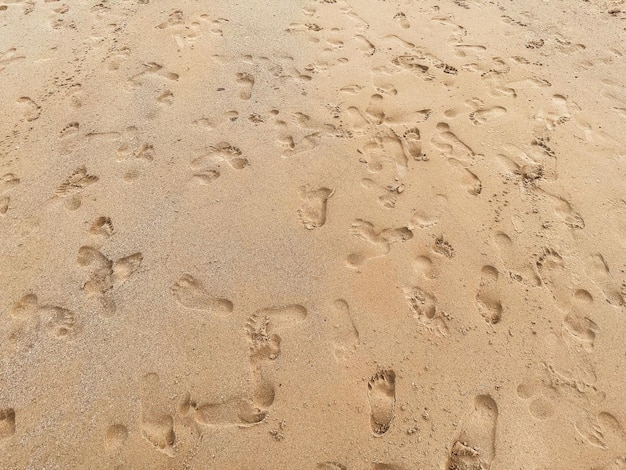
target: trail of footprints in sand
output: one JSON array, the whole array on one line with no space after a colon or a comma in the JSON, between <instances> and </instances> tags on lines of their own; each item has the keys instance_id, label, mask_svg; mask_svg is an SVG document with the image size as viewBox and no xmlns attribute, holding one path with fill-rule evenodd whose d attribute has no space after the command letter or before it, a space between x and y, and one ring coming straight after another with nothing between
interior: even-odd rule
<instances>
[{"instance_id":1,"label":"trail of footprints in sand","mask_svg":"<svg viewBox=\"0 0 626 470\"><path fill-rule=\"evenodd\" d=\"M244 329L249 345L250 372L254 386L251 396L235 396L216 403L199 403L188 393L184 394L175 413L169 410L161 394L160 377L153 372L143 376L141 390L142 400L141 423L141 433L144 439L157 449L171 457L175 456L176 450L175 419L184 422L187 418L202 426L221 428L226 427L245 427L257 425L264 421L275 399L275 387L263 376L263 369L280 356L281 350L282 334L306 320L309 311L301 305L294 304L283 306L260 309L249 316ZM233 310L233 304L225 298L217 296L203 283L189 274L185 274L172 285L171 293L176 302L184 308L227 319Z\"/></svg>"}]
</instances>

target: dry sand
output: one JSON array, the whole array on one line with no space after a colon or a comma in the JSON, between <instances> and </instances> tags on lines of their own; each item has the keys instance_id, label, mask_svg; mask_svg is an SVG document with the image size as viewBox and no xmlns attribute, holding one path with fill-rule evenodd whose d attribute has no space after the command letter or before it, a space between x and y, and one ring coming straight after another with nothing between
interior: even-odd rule
<instances>
[{"instance_id":1,"label":"dry sand","mask_svg":"<svg viewBox=\"0 0 626 470\"><path fill-rule=\"evenodd\" d=\"M624 251L626 247L626 6L623 1L586 0L261 1L128 0L110 1L2 0L0 14L0 469L364 469L529 470L626 468L626 279Z\"/></svg>"}]
</instances>

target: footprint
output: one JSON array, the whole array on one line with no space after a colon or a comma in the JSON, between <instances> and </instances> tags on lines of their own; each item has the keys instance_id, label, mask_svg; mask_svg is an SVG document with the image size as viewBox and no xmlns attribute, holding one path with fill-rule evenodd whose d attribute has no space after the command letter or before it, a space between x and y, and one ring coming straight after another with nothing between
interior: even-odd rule
<instances>
[{"instance_id":1,"label":"footprint","mask_svg":"<svg viewBox=\"0 0 626 470\"><path fill-rule=\"evenodd\" d=\"M347 258L348 267L357 268L373 258L387 255L390 251L393 244L405 242L413 238L413 232L406 227L379 229L372 223L359 219L357 219L352 225L350 232L352 235L368 243L368 247L360 251L349 254Z\"/></svg>"},{"instance_id":2,"label":"footprint","mask_svg":"<svg viewBox=\"0 0 626 470\"><path fill-rule=\"evenodd\" d=\"M161 396L163 392L160 383L160 377L155 373L149 373L142 377L140 386L141 404L141 413L140 428L142 437L151 445L156 449L173 458L175 455L175 449L176 437L174 431L174 420L172 414L168 413L163 397Z\"/></svg>"},{"instance_id":3,"label":"footprint","mask_svg":"<svg viewBox=\"0 0 626 470\"><path fill-rule=\"evenodd\" d=\"M506 114L507 112L506 108L499 106L495 106L488 108L481 108L473 112L469 115L470 120L476 125L480 125L484 124L489 121L496 119Z\"/></svg>"},{"instance_id":4,"label":"footprint","mask_svg":"<svg viewBox=\"0 0 626 470\"><path fill-rule=\"evenodd\" d=\"M76 319L76 315L72 311L58 306L50 305L39 305L37 296L33 294L26 294L18 301L13 304L10 310L10 314L14 319L24 320L37 315L42 322L47 333L51 336L58 339L66 339L76 334L79 330Z\"/></svg>"},{"instance_id":5,"label":"footprint","mask_svg":"<svg viewBox=\"0 0 626 470\"><path fill-rule=\"evenodd\" d=\"M13 304L10 311L10 315L14 318L23 320L29 318L37 312L38 304L38 300L36 295L32 294L27 294L18 301Z\"/></svg>"},{"instance_id":6,"label":"footprint","mask_svg":"<svg viewBox=\"0 0 626 470\"><path fill-rule=\"evenodd\" d=\"M71 311L67 309L55 306L50 306L46 305L38 308L38 312L41 316L46 330L50 335L58 339L66 339L73 335L77 332L77 328L75 314Z\"/></svg>"},{"instance_id":7,"label":"footprint","mask_svg":"<svg viewBox=\"0 0 626 470\"><path fill-rule=\"evenodd\" d=\"M486 265L481 269L480 284L476 299L480 313L488 324L497 324L501 319L503 307L500 301L497 287L497 283L499 275L498 271L495 267Z\"/></svg>"},{"instance_id":8,"label":"footprint","mask_svg":"<svg viewBox=\"0 0 626 470\"><path fill-rule=\"evenodd\" d=\"M179 406L179 412L184 415L192 412L193 419L200 425L215 427L249 427L263 422L268 414L268 410L274 402L275 394L274 386L263 378L259 368L255 367L252 372L255 388L252 399L237 397L224 400L219 402L199 404L192 400L189 394L184 397L182 402Z\"/></svg>"},{"instance_id":9,"label":"footprint","mask_svg":"<svg viewBox=\"0 0 626 470\"><path fill-rule=\"evenodd\" d=\"M373 180L368 178L361 179L361 185L366 188L377 192L384 191L377 199L380 205L388 209L393 209L396 205L398 194L402 193L404 189L404 184L390 184L386 186L380 185Z\"/></svg>"},{"instance_id":10,"label":"footprint","mask_svg":"<svg viewBox=\"0 0 626 470\"><path fill-rule=\"evenodd\" d=\"M20 179L15 176L15 175L11 173L7 173L0 177L0 194L4 194L15 187L20 183Z\"/></svg>"},{"instance_id":11,"label":"footprint","mask_svg":"<svg viewBox=\"0 0 626 470\"><path fill-rule=\"evenodd\" d=\"M498 416L498 408L495 401L488 395L480 395L475 397L472 411L462 423L459 433L452 446L446 467L447 470L489 470L491 463L495 456L496 427Z\"/></svg>"},{"instance_id":12,"label":"footprint","mask_svg":"<svg viewBox=\"0 0 626 470\"><path fill-rule=\"evenodd\" d=\"M217 403L209 403L203 404L194 409L193 415L195 420L198 424L208 426L227 427L232 426L245 427L258 424L264 420L267 415L267 412L256 407L250 400L237 398L228 401Z\"/></svg>"},{"instance_id":13,"label":"footprint","mask_svg":"<svg viewBox=\"0 0 626 470\"><path fill-rule=\"evenodd\" d=\"M208 185L215 181L220 176L220 172L215 169L208 169L193 173L192 180L202 185Z\"/></svg>"},{"instance_id":14,"label":"footprint","mask_svg":"<svg viewBox=\"0 0 626 470\"><path fill-rule=\"evenodd\" d=\"M246 324L246 334L251 344L250 351L250 358L253 363L265 360L275 360L280 354L281 337L275 333L292 327L305 320L308 314L307 309L301 305L295 304L285 306L268 308L260 310L249 317Z\"/></svg>"},{"instance_id":15,"label":"footprint","mask_svg":"<svg viewBox=\"0 0 626 470\"><path fill-rule=\"evenodd\" d=\"M573 229L582 229L585 227L585 223L582 217L574 210L569 202L558 196L550 194L542 190L541 191L552 204L556 215L563 220L564 223L569 227Z\"/></svg>"},{"instance_id":16,"label":"footprint","mask_svg":"<svg viewBox=\"0 0 626 470\"><path fill-rule=\"evenodd\" d=\"M116 306L113 297L115 290L126 282L134 273L138 271L143 260L143 255L140 253L136 253L113 262L95 248L88 246L81 246L77 256L77 264L87 272L87 281L85 281L82 288L86 293L88 297L96 297L100 302L103 308L103 314L108 315L114 314L116 310Z\"/></svg>"},{"instance_id":17,"label":"footprint","mask_svg":"<svg viewBox=\"0 0 626 470\"><path fill-rule=\"evenodd\" d=\"M38 119L41 113L41 107L30 98L28 97L21 97L16 101L27 108L24 113L24 118L27 122L31 122Z\"/></svg>"},{"instance_id":18,"label":"footprint","mask_svg":"<svg viewBox=\"0 0 626 470\"><path fill-rule=\"evenodd\" d=\"M368 117L372 123L376 125L380 125L384 122L385 118L385 113L383 109L383 96L379 94L375 94L370 97L370 100L365 112Z\"/></svg>"},{"instance_id":19,"label":"footprint","mask_svg":"<svg viewBox=\"0 0 626 470\"><path fill-rule=\"evenodd\" d=\"M208 166L211 167L222 162L226 163L232 168L238 170L244 169L246 167L250 164L247 158L242 156L242 151L237 147L227 142L222 141L209 147L205 154L195 159L191 162L191 168L195 170L204 169ZM209 168L209 171L213 171L215 168ZM219 172L218 172L216 177L219 176Z\"/></svg>"},{"instance_id":20,"label":"footprint","mask_svg":"<svg viewBox=\"0 0 626 470\"><path fill-rule=\"evenodd\" d=\"M404 295L415 318L423 322L428 322L434 319L437 313L436 304L436 297L433 295L426 292L418 287L404 288Z\"/></svg>"},{"instance_id":21,"label":"footprint","mask_svg":"<svg viewBox=\"0 0 626 470\"><path fill-rule=\"evenodd\" d=\"M551 248L545 248L535 263L542 282L548 289L559 306L563 308L569 308L571 301L571 290L569 285L570 275L564 260L557 251Z\"/></svg>"},{"instance_id":22,"label":"footprint","mask_svg":"<svg viewBox=\"0 0 626 470\"><path fill-rule=\"evenodd\" d=\"M434 201L415 211L409 222L409 228L412 229L419 228L424 229L432 227L438 223L445 211L445 205L447 202L447 197L440 194L434 198Z\"/></svg>"},{"instance_id":23,"label":"footprint","mask_svg":"<svg viewBox=\"0 0 626 470\"><path fill-rule=\"evenodd\" d=\"M113 224L109 217L101 216L96 219L92 224L89 229L89 233L99 245L112 236L114 232Z\"/></svg>"},{"instance_id":24,"label":"footprint","mask_svg":"<svg viewBox=\"0 0 626 470\"><path fill-rule=\"evenodd\" d=\"M410 28L410 24L406 17L406 15L402 12L398 12L395 16L394 14L394 19L401 27L405 29L409 29Z\"/></svg>"},{"instance_id":25,"label":"footprint","mask_svg":"<svg viewBox=\"0 0 626 470\"><path fill-rule=\"evenodd\" d=\"M430 257L425 255L419 255L414 259L413 263L413 267L416 274L428 280L432 280L437 278L439 274L439 270L434 263Z\"/></svg>"},{"instance_id":26,"label":"footprint","mask_svg":"<svg viewBox=\"0 0 626 470\"><path fill-rule=\"evenodd\" d=\"M421 152L420 133L419 129L415 128L411 128L403 133L402 142L403 148L406 156L415 160L421 160L422 158Z\"/></svg>"},{"instance_id":27,"label":"footprint","mask_svg":"<svg viewBox=\"0 0 626 470\"><path fill-rule=\"evenodd\" d=\"M300 189L300 196L303 202L301 206L298 210L298 217L305 228L309 230L323 226L326 222L327 206L327 201L334 194L334 190L324 187L313 190L308 190L305 186Z\"/></svg>"},{"instance_id":28,"label":"footprint","mask_svg":"<svg viewBox=\"0 0 626 470\"><path fill-rule=\"evenodd\" d=\"M461 186L470 194L474 196L479 195L482 191L482 184L479 178L472 172L466 168L464 164L454 158L449 158L448 162L461 176Z\"/></svg>"},{"instance_id":29,"label":"footprint","mask_svg":"<svg viewBox=\"0 0 626 470\"><path fill-rule=\"evenodd\" d=\"M552 401L541 393L542 384L535 382L530 382L528 383L520 384L517 388L517 395L524 400L529 400L529 404L528 406L529 412L533 418L539 421L543 421L547 420L554 415L555 411Z\"/></svg>"},{"instance_id":30,"label":"footprint","mask_svg":"<svg viewBox=\"0 0 626 470\"><path fill-rule=\"evenodd\" d=\"M466 166L473 164L476 157L477 156L472 149L461 140L454 133L450 131L450 126L446 123L441 122L436 125L436 132L431 141L434 147L440 151L449 158L452 158Z\"/></svg>"},{"instance_id":31,"label":"footprint","mask_svg":"<svg viewBox=\"0 0 626 470\"><path fill-rule=\"evenodd\" d=\"M356 350L359 344L359 334L352 317L349 306L346 301L342 299L338 299L333 304L331 311L331 318L333 333L334 356L337 361L347 360L350 354Z\"/></svg>"},{"instance_id":32,"label":"footprint","mask_svg":"<svg viewBox=\"0 0 626 470\"><path fill-rule=\"evenodd\" d=\"M601 412L594 416L587 410L583 417L579 419L575 422L575 428L580 435L590 444L601 449L608 449L615 446L623 447L626 438L626 434L621 424L614 415L607 412Z\"/></svg>"},{"instance_id":33,"label":"footprint","mask_svg":"<svg viewBox=\"0 0 626 470\"><path fill-rule=\"evenodd\" d=\"M147 76L148 77L160 77L170 81L176 81L179 79L179 75L175 73L169 72L161 65L154 62L150 62L143 65L145 69L141 72L131 77L129 80L130 85L134 87L142 84L142 79Z\"/></svg>"},{"instance_id":34,"label":"footprint","mask_svg":"<svg viewBox=\"0 0 626 470\"><path fill-rule=\"evenodd\" d=\"M347 131L350 136L363 136L368 133L369 129L369 123L358 108L354 107L349 107L346 111L345 115L346 127Z\"/></svg>"},{"instance_id":35,"label":"footprint","mask_svg":"<svg viewBox=\"0 0 626 470\"><path fill-rule=\"evenodd\" d=\"M332 462L328 462L318 463L316 467L319 470L347 470L346 466L337 462Z\"/></svg>"},{"instance_id":36,"label":"footprint","mask_svg":"<svg viewBox=\"0 0 626 470\"><path fill-rule=\"evenodd\" d=\"M616 282L611 273L608 265L604 258L601 254L597 253L588 258L586 265L587 274L591 277L593 281L602 291L607 302L611 305L616 307L620 307L624 305L624 300Z\"/></svg>"},{"instance_id":37,"label":"footprint","mask_svg":"<svg viewBox=\"0 0 626 470\"><path fill-rule=\"evenodd\" d=\"M405 152L402 141L392 129L378 132L372 139L363 146L362 153L366 156L365 160L368 165L369 172L380 172L383 168L382 162L385 161L395 165L397 177L401 178L406 175L408 164L408 158Z\"/></svg>"},{"instance_id":38,"label":"footprint","mask_svg":"<svg viewBox=\"0 0 626 470\"><path fill-rule=\"evenodd\" d=\"M579 289L573 295L572 309L566 316L562 324L563 333L569 335L565 338L571 338L577 344L581 346L588 353L593 352L596 336L600 331L600 327L585 314L590 309L593 302L593 298L587 291Z\"/></svg>"},{"instance_id":39,"label":"footprint","mask_svg":"<svg viewBox=\"0 0 626 470\"><path fill-rule=\"evenodd\" d=\"M255 80L251 74L242 72L236 74L236 81L240 88L239 97L243 100L248 100L251 98L253 86L254 86Z\"/></svg>"},{"instance_id":40,"label":"footprint","mask_svg":"<svg viewBox=\"0 0 626 470\"><path fill-rule=\"evenodd\" d=\"M395 414L395 383L396 375L393 370L382 370L375 374L368 382L368 398L370 406L370 425L375 436L383 436L389 429Z\"/></svg>"},{"instance_id":41,"label":"footprint","mask_svg":"<svg viewBox=\"0 0 626 470\"><path fill-rule=\"evenodd\" d=\"M128 431L127 427L121 424L113 424L107 428L104 440L105 449L112 452L117 451L121 449L125 443L128 437Z\"/></svg>"},{"instance_id":42,"label":"footprint","mask_svg":"<svg viewBox=\"0 0 626 470\"><path fill-rule=\"evenodd\" d=\"M520 250L513 241L510 236L503 232L497 232L494 236L494 240L499 250L502 262L507 269L510 277L514 280L522 283L530 287L536 287L541 286L541 279L533 267L533 265L529 260L525 260L519 256Z\"/></svg>"},{"instance_id":43,"label":"footprint","mask_svg":"<svg viewBox=\"0 0 626 470\"><path fill-rule=\"evenodd\" d=\"M233 305L231 301L211 295L201 282L188 274L184 274L171 288L171 292L178 303L185 307L210 313L221 315L231 313L233 309Z\"/></svg>"},{"instance_id":44,"label":"footprint","mask_svg":"<svg viewBox=\"0 0 626 470\"><path fill-rule=\"evenodd\" d=\"M361 51L364 55L368 56L372 56L376 51L375 47L365 36L361 35L357 35L354 37L357 50Z\"/></svg>"},{"instance_id":45,"label":"footprint","mask_svg":"<svg viewBox=\"0 0 626 470\"><path fill-rule=\"evenodd\" d=\"M14 435L16 430L15 417L15 412L13 408L5 408L0 410L0 439L5 439L10 437Z\"/></svg>"},{"instance_id":46,"label":"footprint","mask_svg":"<svg viewBox=\"0 0 626 470\"><path fill-rule=\"evenodd\" d=\"M54 197L63 199L65 202L64 204L67 209L71 211L79 208L81 204L81 200L80 193L86 188L99 180L100 179L96 176L88 174L85 166L81 166L75 170L72 174L65 179L57 189Z\"/></svg>"}]
</instances>

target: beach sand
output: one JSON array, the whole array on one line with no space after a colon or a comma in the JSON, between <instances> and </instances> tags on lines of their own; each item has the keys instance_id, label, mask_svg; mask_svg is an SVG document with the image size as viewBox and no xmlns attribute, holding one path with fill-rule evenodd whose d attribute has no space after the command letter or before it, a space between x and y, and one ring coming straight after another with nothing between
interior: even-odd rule
<instances>
[{"instance_id":1,"label":"beach sand","mask_svg":"<svg viewBox=\"0 0 626 470\"><path fill-rule=\"evenodd\" d=\"M108 469L537 470L626 468L626 81L626 2L602 0L453 1L299 0L268 2L137 0L102 1L0 0L0 469Z\"/></svg>"}]
</instances>

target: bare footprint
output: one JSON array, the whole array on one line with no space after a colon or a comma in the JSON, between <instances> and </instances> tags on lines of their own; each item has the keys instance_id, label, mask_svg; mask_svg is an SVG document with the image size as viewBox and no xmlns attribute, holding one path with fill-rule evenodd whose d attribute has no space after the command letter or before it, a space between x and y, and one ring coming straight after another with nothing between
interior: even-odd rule
<instances>
[{"instance_id":1,"label":"bare footprint","mask_svg":"<svg viewBox=\"0 0 626 470\"><path fill-rule=\"evenodd\" d=\"M453 133L447 123L440 122L436 126L436 132L431 141L434 147L441 151L445 155L449 158L452 158L467 166L473 164L476 156L473 150Z\"/></svg>"},{"instance_id":2,"label":"bare footprint","mask_svg":"<svg viewBox=\"0 0 626 470\"><path fill-rule=\"evenodd\" d=\"M104 441L105 449L108 451L113 452L117 451L121 449L125 443L128 437L128 431L127 427L122 424L117 423L109 426L106 431Z\"/></svg>"},{"instance_id":3,"label":"bare footprint","mask_svg":"<svg viewBox=\"0 0 626 470\"><path fill-rule=\"evenodd\" d=\"M405 299L414 318L429 331L435 332L441 336L447 336L449 331L444 314L437 309L437 300L435 296L419 287L410 287L403 289Z\"/></svg>"},{"instance_id":4,"label":"bare footprint","mask_svg":"<svg viewBox=\"0 0 626 470\"><path fill-rule=\"evenodd\" d=\"M371 223L358 218L352 225L350 232L354 236L368 243L368 247L360 251L349 254L347 258L347 263L349 267L358 268L370 259L386 255L390 252L392 245L398 243L405 242L413 238L413 232L406 227L379 229Z\"/></svg>"},{"instance_id":5,"label":"bare footprint","mask_svg":"<svg viewBox=\"0 0 626 470\"><path fill-rule=\"evenodd\" d=\"M141 414L140 427L142 437L157 450L161 451L170 457L175 457L175 447L176 438L173 427L174 423L172 414L168 412L162 393L159 376L154 373L149 373L142 377L140 386L141 402Z\"/></svg>"},{"instance_id":6,"label":"bare footprint","mask_svg":"<svg viewBox=\"0 0 626 470\"><path fill-rule=\"evenodd\" d=\"M368 382L368 398L370 406L370 425L375 436L382 436L388 431L395 415L395 382L396 376L394 370L382 370L375 374Z\"/></svg>"},{"instance_id":7,"label":"bare footprint","mask_svg":"<svg viewBox=\"0 0 626 470\"><path fill-rule=\"evenodd\" d=\"M485 266L481 269L480 284L476 299L479 311L487 323L494 324L498 323L501 319L503 309L499 297L497 286L497 282L499 275L498 270L492 266Z\"/></svg>"},{"instance_id":8,"label":"bare footprint","mask_svg":"<svg viewBox=\"0 0 626 470\"><path fill-rule=\"evenodd\" d=\"M0 439L5 439L10 437L14 435L16 430L15 417L15 412L13 408L5 408L0 410Z\"/></svg>"},{"instance_id":9,"label":"bare footprint","mask_svg":"<svg viewBox=\"0 0 626 470\"><path fill-rule=\"evenodd\" d=\"M415 160L421 160L422 158L421 152L422 152L421 144L420 139L420 133L419 129L415 128L411 128L403 133L402 139L402 143L405 154L408 158L412 158Z\"/></svg>"},{"instance_id":10,"label":"bare footprint","mask_svg":"<svg viewBox=\"0 0 626 470\"><path fill-rule=\"evenodd\" d=\"M233 308L232 302L226 299L213 296L209 292L200 281L188 274L184 274L171 288L171 292L180 305L185 307L198 310L207 311L208 313L225 314L232 312Z\"/></svg>"},{"instance_id":11,"label":"bare footprint","mask_svg":"<svg viewBox=\"0 0 626 470\"><path fill-rule=\"evenodd\" d=\"M406 17L406 15L402 12L398 12L395 16L394 14L394 19L401 27L405 29L409 29L410 28L410 24Z\"/></svg>"},{"instance_id":12,"label":"bare footprint","mask_svg":"<svg viewBox=\"0 0 626 470\"><path fill-rule=\"evenodd\" d=\"M316 467L319 470L347 470L346 466L337 462L333 462L327 461L329 462L318 463Z\"/></svg>"},{"instance_id":13,"label":"bare footprint","mask_svg":"<svg viewBox=\"0 0 626 470\"><path fill-rule=\"evenodd\" d=\"M298 210L298 215L301 222L306 229L311 230L322 226L326 223L327 205L327 201L334 194L334 190L324 187L313 190L309 190L304 187L300 188L300 196L303 202L301 206Z\"/></svg>"},{"instance_id":14,"label":"bare footprint","mask_svg":"<svg viewBox=\"0 0 626 470\"><path fill-rule=\"evenodd\" d=\"M506 108L499 106L494 106L489 108L482 108L470 113L469 117L472 122L476 125L481 125L487 122L500 117L506 114L507 112Z\"/></svg>"},{"instance_id":15,"label":"bare footprint","mask_svg":"<svg viewBox=\"0 0 626 470\"><path fill-rule=\"evenodd\" d=\"M81 166L74 171L71 175L67 177L57 189L54 197L64 199L66 209L71 210L75 210L79 208L81 204L81 200L80 193L87 187L98 181L99 177L88 174L85 166Z\"/></svg>"},{"instance_id":16,"label":"bare footprint","mask_svg":"<svg viewBox=\"0 0 626 470\"><path fill-rule=\"evenodd\" d=\"M498 416L498 408L494 400L488 395L480 395L475 397L472 411L462 423L459 433L453 444L447 461L446 470L489 470L491 463L495 456L495 450L496 428Z\"/></svg>"},{"instance_id":17,"label":"bare footprint","mask_svg":"<svg viewBox=\"0 0 626 470\"><path fill-rule=\"evenodd\" d=\"M591 277L593 281L601 290L607 302L611 305L616 307L620 307L624 305L624 299L613 276L605 259L600 253L596 253L588 258L586 268L587 274Z\"/></svg>"},{"instance_id":18,"label":"bare footprint","mask_svg":"<svg viewBox=\"0 0 626 470\"><path fill-rule=\"evenodd\" d=\"M193 417L197 423L205 426L226 427L236 426L237 427L244 427L256 425L263 421L267 415L267 411L256 406L251 400L240 398L235 398L227 401L216 403L207 403L197 406L193 411Z\"/></svg>"},{"instance_id":19,"label":"bare footprint","mask_svg":"<svg viewBox=\"0 0 626 470\"><path fill-rule=\"evenodd\" d=\"M346 301L342 299L338 299L333 303L331 320L333 329L333 334L334 356L337 361L346 360L357 348L359 344L359 334L352 317L349 306Z\"/></svg>"},{"instance_id":20,"label":"bare footprint","mask_svg":"<svg viewBox=\"0 0 626 470\"><path fill-rule=\"evenodd\" d=\"M395 208L398 196L398 195L402 193L404 189L404 184L401 183L391 184L384 186L377 183L373 180L369 178L365 178L361 180L361 185L366 188L380 193L382 191L383 193L379 196L377 198L378 203L383 207L390 209Z\"/></svg>"},{"instance_id":21,"label":"bare footprint","mask_svg":"<svg viewBox=\"0 0 626 470\"><path fill-rule=\"evenodd\" d=\"M593 302L591 294L587 290L578 289L573 294L573 298L571 310L566 316L562 324L562 329L564 334L564 338L573 340L573 343L581 346L588 353L593 352L596 335L600 332L600 328L594 321L589 318L589 311Z\"/></svg>"},{"instance_id":22,"label":"bare footprint","mask_svg":"<svg viewBox=\"0 0 626 470\"><path fill-rule=\"evenodd\" d=\"M281 337L276 333L295 326L305 320L308 314L307 309L301 305L295 304L283 306L261 309L249 317L246 324L246 333L251 344L250 353L250 359L254 362L266 360L275 360L280 354Z\"/></svg>"},{"instance_id":23,"label":"bare footprint","mask_svg":"<svg viewBox=\"0 0 626 470\"><path fill-rule=\"evenodd\" d=\"M252 91L255 81L254 77L250 73L241 72L236 74L236 81L240 87L240 91L239 95L242 100L249 100L251 97Z\"/></svg>"},{"instance_id":24,"label":"bare footprint","mask_svg":"<svg viewBox=\"0 0 626 470\"><path fill-rule=\"evenodd\" d=\"M482 191L482 183L480 180L473 172L466 168L464 164L454 158L449 158L448 162L460 175L461 186L470 194L474 196L479 195Z\"/></svg>"}]
</instances>

